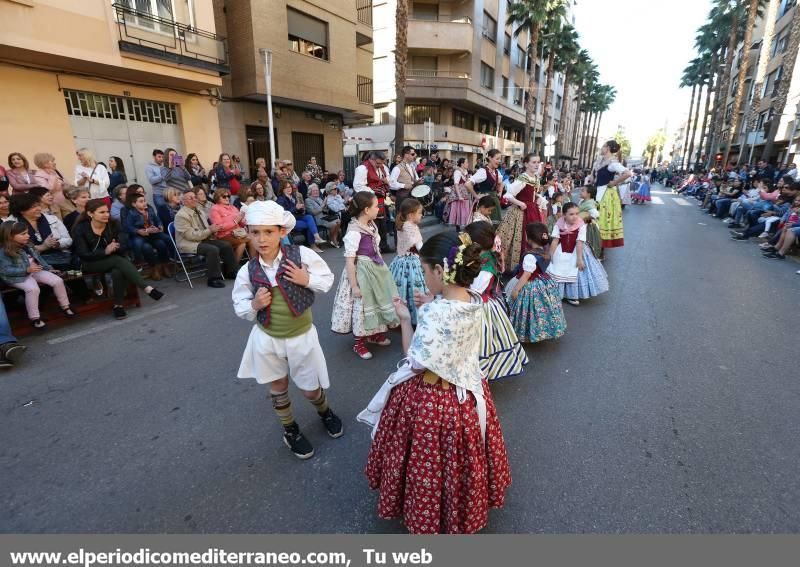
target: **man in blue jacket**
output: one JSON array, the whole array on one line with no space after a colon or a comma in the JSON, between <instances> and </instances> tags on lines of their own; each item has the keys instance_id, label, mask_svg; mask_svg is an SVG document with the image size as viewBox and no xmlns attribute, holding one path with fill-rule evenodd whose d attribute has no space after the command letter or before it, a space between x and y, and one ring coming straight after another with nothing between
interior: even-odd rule
<instances>
[{"instance_id":1,"label":"man in blue jacket","mask_svg":"<svg viewBox=\"0 0 800 567\"><path fill-rule=\"evenodd\" d=\"M3 301L0 298L0 368L11 368L18 362L27 349L24 345L20 345L12 334L11 328Z\"/></svg>"}]
</instances>

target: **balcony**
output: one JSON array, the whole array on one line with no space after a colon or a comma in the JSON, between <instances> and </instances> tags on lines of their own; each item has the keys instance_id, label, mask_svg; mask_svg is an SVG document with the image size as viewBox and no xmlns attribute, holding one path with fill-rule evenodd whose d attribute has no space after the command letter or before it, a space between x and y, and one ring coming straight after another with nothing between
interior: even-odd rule
<instances>
[{"instance_id":1,"label":"balcony","mask_svg":"<svg viewBox=\"0 0 800 567\"><path fill-rule=\"evenodd\" d=\"M357 19L356 40L356 45L360 47L369 44L373 42L372 32L373 24L373 0L356 0Z\"/></svg>"},{"instance_id":2,"label":"balcony","mask_svg":"<svg viewBox=\"0 0 800 567\"><path fill-rule=\"evenodd\" d=\"M359 103L371 105L373 104L373 82L372 78L364 77L358 74L357 79L357 94Z\"/></svg>"},{"instance_id":3,"label":"balcony","mask_svg":"<svg viewBox=\"0 0 800 567\"><path fill-rule=\"evenodd\" d=\"M437 19L409 19L407 31L408 35L407 40L408 49L418 54L432 54L443 55L448 54L471 53L473 49L473 23L469 17L441 17Z\"/></svg>"},{"instance_id":4,"label":"balcony","mask_svg":"<svg viewBox=\"0 0 800 567\"><path fill-rule=\"evenodd\" d=\"M191 67L226 75L230 73L225 39L211 32L197 29L191 26L130 8L125 5L113 3L119 36L119 48L122 53L157 59L185 67Z\"/></svg>"}]
</instances>

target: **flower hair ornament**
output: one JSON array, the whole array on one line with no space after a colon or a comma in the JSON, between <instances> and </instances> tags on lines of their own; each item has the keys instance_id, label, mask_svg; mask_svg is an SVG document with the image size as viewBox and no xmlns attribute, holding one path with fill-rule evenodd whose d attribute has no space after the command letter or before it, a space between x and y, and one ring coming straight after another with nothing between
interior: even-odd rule
<instances>
[{"instance_id":1,"label":"flower hair ornament","mask_svg":"<svg viewBox=\"0 0 800 567\"><path fill-rule=\"evenodd\" d=\"M471 239L467 233L461 232L458 237L461 242L460 246L453 246L450 250L447 257L443 258L443 267L444 269L443 280L445 284L455 284L455 279L457 267L463 265L463 253L466 248L472 244Z\"/></svg>"}]
</instances>

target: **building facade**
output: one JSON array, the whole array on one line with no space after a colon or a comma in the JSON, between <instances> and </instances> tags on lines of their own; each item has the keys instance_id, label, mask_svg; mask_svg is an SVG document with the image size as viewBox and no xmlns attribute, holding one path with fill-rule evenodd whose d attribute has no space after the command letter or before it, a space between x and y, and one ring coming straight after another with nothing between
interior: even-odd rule
<instances>
[{"instance_id":1,"label":"building facade","mask_svg":"<svg viewBox=\"0 0 800 567\"><path fill-rule=\"evenodd\" d=\"M98 161L107 162L111 155L123 159L129 181L148 186L144 171L154 148L173 147L182 153L195 152L205 164L215 161L221 149L217 109L222 78L229 70L224 39L216 34L211 4L200 0L69 0L0 0L0 18L5 26L0 46L0 66L4 80L0 95L0 119L4 126L5 153L22 152L32 163L34 153L45 152L53 154L64 177L72 182L76 150L83 147L91 148Z\"/></svg>"},{"instance_id":2,"label":"building facade","mask_svg":"<svg viewBox=\"0 0 800 567\"><path fill-rule=\"evenodd\" d=\"M225 100L219 107L219 126L225 151L240 156L252 175L255 159L261 157L270 158L265 64L262 49L272 52L272 93L275 154L278 159L292 160L299 171L312 155L323 168L335 172L343 167L342 132L344 125L372 120L372 76L372 0L213 0L217 29L227 35L232 73L224 79L223 92Z\"/></svg>"},{"instance_id":3,"label":"building facade","mask_svg":"<svg viewBox=\"0 0 800 567\"><path fill-rule=\"evenodd\" d=\"M471 162L490 148L498 148L509 162L523 158L525 107L529 73L534 72L538 78L536 131L541 142L543 86L546 78L541 61L535 64L527 56L528 37L524 32L514 38L512 28L506 24L509 0L414 0L409 2L407 88L404 112L405 126L405 144L415 146L423 156L428 150L425 142L432 142L441 156L453 159L464 157ZM354 154L370 148L394 152L394 118L400 110L396 108L395 75L395 0L375 0L373 8L375 48L374 52L375 106L373 124L367 127L349 128L344 135L351 140L347 148ZM563 77L558 75L553 78L553 94L550 100L553 132L557 132L564 101ZM424 123L433 122L433 136L426 136ZM576 109L572 108L572 121Z\"/></svg>"}]
</instances>

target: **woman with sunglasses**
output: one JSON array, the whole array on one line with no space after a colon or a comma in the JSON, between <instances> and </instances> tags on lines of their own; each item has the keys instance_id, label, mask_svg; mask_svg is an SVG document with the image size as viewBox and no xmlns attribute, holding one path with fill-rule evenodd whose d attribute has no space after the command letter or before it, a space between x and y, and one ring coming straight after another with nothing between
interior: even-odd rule
<instances>
[{"instance_id":1,"label":"woman with sunglasses","mask_svg":"<svg viewBox=\"0 0 800 567\"><path fill-rule=\"evenodd\" d=\"M214 203L210 210L209 217L210 222L221 227L215 238L230 243L234 250L236 265L240 263L248 242L244 213L231 204L231 193L226 189L218 188L213 197Z\"/></svg>"}]
</instances>

